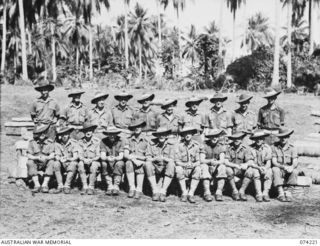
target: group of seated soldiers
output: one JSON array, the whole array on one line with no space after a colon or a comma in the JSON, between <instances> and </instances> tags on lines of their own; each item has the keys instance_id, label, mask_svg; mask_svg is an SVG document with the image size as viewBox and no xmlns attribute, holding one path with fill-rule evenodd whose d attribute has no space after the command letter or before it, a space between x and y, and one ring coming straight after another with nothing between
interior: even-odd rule
<instances>
[{"instance_id":1,"label":"group of seated soldiers","mask_svg":"<svg viewBox=\"0 0 320 246\"><path fill-rule=\"evenodd\" d=\"M95 195L97 175L101 174L101 179L106 185L105 195L119 196L120 184L125 176L129 187L127 197L139 199L143 192L143 183L146 175L151 187L153 201L165 202L168 188L174 178L178 181L181 191L181 201L195 203L194 194L200 182L203 186L203 197L205 201L222 201L226 183L230 185L232 198L236 201L247 201L246 190L252 180L255 188L255 198L257 202L270 202L269 192L272 185L277 189L279 201L292 202L291 186L295 186L297 182L297 154L294 147L288 142L293 130L284 129L284 111L275 102L280 92L270 89L266 93L267 104L259 110L258 116L248 109L252 96L243 94L238 97L239 108L232 113L225 110L222 103L228 98L219 92L210 98L212 106L204 116L198 111L198 107L204 100L193 96L185 103L186 111L180 115L174 110L178 100L166 100L161 104L162 113L157 113L152 105L154 94L145 94L136 100L142 106L136 111L127 104L133 96L124 92L114 96L119 103L111 109L104 107L108 94L96 93L91 102L95 107L89 109L79 100L84 91L78 90L70 92L71 103L61 112L57 102L48 95L55 88L46 81L41 81L35 89L42 94L32 105L30 114L36 125L27 151L28 161L28 173L34 184L33 192L49 192L48 185L51 177L55 177L57 184L56 192L70 194L72 181L78 173L82 184L81 194ZM38 176L38 170L44 171L44 178L41 185ZM211 194L212 186L216 187L214 198Z\"/></svg>"}]
</instances>

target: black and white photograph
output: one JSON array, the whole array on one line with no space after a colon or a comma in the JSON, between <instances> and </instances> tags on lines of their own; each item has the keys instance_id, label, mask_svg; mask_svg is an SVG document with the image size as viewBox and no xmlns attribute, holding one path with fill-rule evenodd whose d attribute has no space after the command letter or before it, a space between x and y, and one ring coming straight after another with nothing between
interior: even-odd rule
<instances>
[{"instance_id":1,"label":"black and white photograph","mask_svg":"<svg viewBox=\"0 0 320 246\"><path fill-rule=\"evenodd\" d=\"M255 244L266 243L265 239L277 239L270 244L285 245L278 239L286 239L294 245L320 244L320 0L0 0L0 109L0 245L75 245L120 243L118 239L136 239L125 243L141 245L141 239L209 239L208 244L226 243L227 239L246 239L233 241L232 244L249 245L248 239L257 239ZM104 239L117 239L108 242ZM156 241L143 241L148 244ZM172 244L180 241L167 241Z\"/></svg>"}]
</instances>

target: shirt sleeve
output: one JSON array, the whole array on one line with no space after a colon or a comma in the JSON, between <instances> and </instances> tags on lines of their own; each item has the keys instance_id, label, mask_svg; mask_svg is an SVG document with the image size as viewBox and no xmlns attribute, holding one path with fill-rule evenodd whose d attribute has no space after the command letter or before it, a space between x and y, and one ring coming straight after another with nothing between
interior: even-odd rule
<instances>
[{"instance_id":1,"label":"shirt sleeve","mask_svg":"<svg viewBox=\"0 0 320 246\"><path fill-rule=\"evenodd\" d=\"M36 115L36 103L34 103L36 102L32 103L30 110L30 113L31 117L37 116Z\"/></svg>"},{"instance_id":2,"label":"shirt sleeve","mask_svg":"<svg viewBox=\"0 0 320 246\"><path fill-rule=\"evenodd\" d=\"M253 156L251 151L249 150L251 149L246 149L245 152L245 157L244 155L245 160L243 161L248 162L250 160L254 160L254 156Z\"/></svg>"},{"instance_id":3,"label":"shirt sleeve","mask_svg":"<svg viewBox=\"0 0 320 246\"><path fill-rule=\"evenodd\" d=\"M174 152L174 160L177 161L181 161L181 153L179 145Z\"/></svg>"},{"instance_id":4,"label":"shirt sleeve","mask_svg":"<svg viewBox=\"0 0 320 246\"><path fill-rule=\"evenodd\" d=\"M280 125L283 126L285 125L285 113L283 109L281 108L279 108L280 118Z\"/></svg>"},{"instance_id":5,"label":"shirt sleeve","mask_svg":"<svg viewBox=\"0 0 320 246\"><path fill-rule=\"evenodd\" d=\"M293 159L298 158L298 154L297 149L295 146L293 146L291 152L291 158Z\"/></svg>"},{"instance_id":6,"label":"shirt sleeve","mask_svg":"<svg viewBox=\"0 0 320 246\"><path fill-rule=\"evenodd\" d=\"M195 160L196 162L200 161L200 149L198 145L196 148L195 146Z\"/></svg>"},{"instance_id":7,"label":"shirt sleeve","mask_svg":"<svg viewBox=\"0 0 320 246\"><path fill-rule=\"evenodd\" d=\"M271 154L272 158L277 158L278 157L276 149L273 145L271 148Z\"/></svg>"},{"instance_id":8,"label":"shirt sleeve","mask_svg":"<svg viewBox=\"0 0 320 246\"><path fill-rule=\"evenodd\" d=\"M101 152L105 152L106 154L107 151L106 146L101 139L100 146L100 150Z\"/></svg>"},{"instance_id":9,"label":"shirt sleeve","mask_svg":"<svg viewBox=\"0 0 320 246\"><path fill-rule=\"evenodd\" d=\"M33 141L30 141L28 146L27 153L33 155L35 154L34 146L32 145L34 145Z\"/></svg>"},{"instance_id":10,"label":"shirt sleeve","mask_svg":"<svg viewBox=\"0 0 320 246\"><path fill-rule=\"evenodd\" d=\"M225 155L225 159L229 160L230 162L231 160L230 152L228 148L226 148Z\"/></svg>"},{"instance_id":11,"label":"shirt sleeve","mask_svg":"<svg viewBox=\"0 0 320 246\"><path fill-rule=\"evenodd\" d=\"M65 108L65 109L61 111L60 118L62 118L66 120L67 120L68 108Z\"/></svg>"}]
</instances>

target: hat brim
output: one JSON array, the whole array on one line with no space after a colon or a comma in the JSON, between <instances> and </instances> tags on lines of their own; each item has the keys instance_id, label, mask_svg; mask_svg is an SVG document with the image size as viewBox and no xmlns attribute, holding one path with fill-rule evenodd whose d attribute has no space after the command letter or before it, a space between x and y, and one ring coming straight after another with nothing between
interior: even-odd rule
<instances>
[{"instance_id":1,"label":"hat brim","mask_svg":"<svg viewBox=\"0 0 320 246\"><path fill-rule=\"evenodd\" d=\"M75 92L77 93L72 93L68 94L68 98L69 96L70 98L76 96L77 95L81 95L85 93L86 92Z\"/></svg>"},{"instance_id":2,"label":"hat brim","mask_svg":"<svg viewBox=\"0 0 320 246\"><path fill-rule=\"evenodd\" d=\"M204 136L209 139L210 139L210 138L222 136L224 133L224 132L222 129L219 133L215 134L208 134Z\"/></svg>"},{"instance_id":3,"label":"hat brim","mask_svg":"<svg viewBox=\"0 0 320 246\"><path fill-rule=\"evenodd\" d=\"M280 94L281 94L281 92L278 92L268 95L263 96L263 98L267 98L276 97Z\"/></svg>"},{"instance_id":4,"label":"hat brim","mask_svg":"<svg viewBox=\"0 0 320 246\"><path fill-rule=\"evenodd\" d=\"M166 104L162 105L161 108L161 109L165 109L170 106L172 105L175 106L177 105L177 100L174 100L173 102Z\"/></svg>"},{"instance_id":5,"label":"hat brim","mask_svg":"<svg viewBox=\"0 0 320 246\"><path fill-rule=\"evenodd\" d=\"M97 104L95 103L99 100L108 98L109 95L107 93L106 95L100 96L93 99L91 101L92 104Z\"/></svg>"},{"instance_id":6,"label":"hat brim","mask_svg":"<svg viewBox=\"0 0 320 246\"><path fill-rule=\"evenodd\" d=\"M141 128L145 127L146 126L146 122L142 122L136 125L133 125L128 127L129 130L132 131L135 129L140 127Z\"/></svg>"},{"instance_id":7,"label":"hat brim","mask_svg":"<svg viewBox=\"0 0 320 246\"><path fill-rule=\"evenodd\" d=\"M239 139L243 139L245 137L246 133L243 133L241 134L228 136L228 138L232 140Z\"/></svg>"},{"instance_id":8,"label":"hat brim","mask_svg":"<svg viewBox=\"0 0 320 246\"><path fill-rule=\"evenodd\" d=\"M40 92L41 91L46 90L50 91L54 90L54 86L50 84L49 85L39 86L35 87L35 90Z\"/></svg>"},{"instance_id":9,"label":"hat brim","mask_svg":"<svg viewBox=\"0 0 320 246\"><path fill-rule=\"evenodd\" d=\"M191 130L181 131L180 130L179 134L182 135L189 133L193 134L193 135L197 133L199 131L196 129L189 129Z\"/></svg>"},{"instance_id":10,"label":"hat brim","mask_svg":"<svg viewBox=\"0 0 320 246\"><path fill-rule=\"evenodd\" d=\"M110 132L106 131L103 131L103 134L107 136L114 135L118 135L122 132L120 130L118 131L114 131Z\"/></svg>"},{"instance_id":11,"label":"hat brim","mask_svg":"<svg viewBox=\"0 0 320 246\"><path fill-rule=\"evenodd\" d=\"M226 95L225 97L213 98L210 99L210 102L213 103L217 101L223 101L223 102L227 100L228 98Z\"/></svg>"},{"instance_id":12,"label":"hat brim","mask_svg":"<svg viewBox=\"0 0 320 246\"><path fill-rule=\"evenodd\" d=\"M168 130L160 132L154 132L151 134L155 137L158 137L164 135L168 135L172 132L171 131L169 128Z\"/></svg>"},{"instance_id":13,"label":"hat brim","mask_svg":"<svg viewBox=\"0 0 320 246\"><path fill-rule=\"evenodd\" d=\"M199 105L199 103L200 105L203 100L204 99L198 99L200 100L191 101L187 101L185 104L186 107L190 107L195 104Z\"/></svg>"},{"instance_id":14,"label":"hat brim","mask_svg":"<svg viewBox=\"0 0 320 246\"><path fill-rule=\"evenodd\" d=\"M97 127L97 125L93 125L85 128L80 129L81 132L86 132L92 130L90 131L94 131Z\"/></svg>"},{"instance_id":15,"label":"hat brim","mask_svg":"<svg viewBox=\"0 0 320 246\"><path fill-rule=\"evenodd\" d=\"M58 136L63 135L67 133L71 133L74 129L75 128L70 128L64 131L60 132L57 131L57 134Z\"/></svg>"},{"instance_id":16,"label":"hat brim","mask_svg":"<svg viewBox=\"0 0 320 246\"><path fill-rule=\"evenodd\" d=\"M241 100L236 101L238 102L237 103L241 104L242 103L249 101L254 97L252 96L249 97Z\"/></svg>"},{"instance_id":17,"label":"hat brim","mask_svg":"<svg viewBox=\"0 0 320 246\"><path fill-rule=\"evenodd\" d=\"M263 138L263 139L269 136L269 134L267 133L264 134L259 136L253 136L255 135L250 136L251 141L252 140L255 140Z\"/></svg>"},{"instance_id":18,"label":"hat brim","mask_svg":"<svg viewBox=\"0 0 320 246\"><path fill-rule=\"evenodd\" d=\"M155 95L153 94L152 93L149 97L141 99L138 99L137 102L141 104L142 103L148 100L151 101L155 98Z\"/></svg>"},{"instance_id":19,"label":"hat brim","mask_svg":"<svg viewBox=\"0 0 320 246\"><path fill-rule=\"evenodd\" d=\"M118 101L119 101L123 99L129 100L134 97L132 95L120 96L122 95L117 95L113 97Z\"/></svg>"},{"instance_id":20,"label":"hat brim","mask_svg":"<svg viewBox=\"0 0 320 246\"><path fill-rule=\"evenodd\" d=\"M294 132L294 130L290 130L292 131L284 132L286 133L276 134L276 137L281 138L287 137L293 134Z\"/></svg>"}]
</instances>

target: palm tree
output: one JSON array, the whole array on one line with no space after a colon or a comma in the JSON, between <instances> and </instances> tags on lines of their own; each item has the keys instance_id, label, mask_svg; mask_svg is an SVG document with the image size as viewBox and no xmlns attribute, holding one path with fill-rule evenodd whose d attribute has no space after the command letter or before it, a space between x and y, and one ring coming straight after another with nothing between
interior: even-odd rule
<instances>
[{"instance_id":1,"label":"palm tree","mask_svg":"<svg viewBox=\"0 0 320 246\"><path fill-rule=\"evenodd\" d=\"M275 33L274 56L273 73L273 77L271 85L276 88L279 84L279 68L280 50L280 7L280 0L275 0L275 26L276 24Z\"/></svg>"},{"instance_id":2,"label":"palm tree","mask_svg":"<svg viewBox=\"0 0 320 246\"><path fill-rule=\"evenodd\" d=\"M2 46L1 63L1 67L0 74L4 74L4 72L6 61L6 46L7 38L6 40L7 32L7 28L6 30L7 24L7 0L4 0L3 5L3 11L2 9L3 15L2 33Z\"/></svg>"},{"instance_id":3,"label":"palm tree","mask_svg":"<svg viewBox=\"0 0 320 246\"><path fill-rule=\"evenodd\" d=\"M183 51L182 56L187 58L191 60L192 67L194 65L194 61L197 59L198 53L198 49L197 44L198 46L197 38L196 29L194 25L191 25L190 30L185 38L184 36L183 38L186 42L186 43L183 48Z\"/></svg>"},{"instance_id":4,"label":"palm tree","mask_svg":"<svg viewBox=\"0 0 320 246\"><path fill-rule=\"evenodd\" d=\"M161 9L161 5L163 5L165 10L168 5L169 1L170 0L155 0L156 2L158 18L158 45L160 50L161 50L162 44L162 20Z\"/></svg>"},{"instance_id":5,"label":"palm tree","mask_svg":"<svg viewBox=\"0 0 320 246\"><path fill-rule=\"evenodd\" d=\"M25 16L23 4L23 0L18 0L19 14L19 23L21 38L21 46L22 64L22 79L24 80L28 80L27 63L26 44L25 25Z\"/></svg>"},{"instance_id":6,"label":"palm tree","mask_svg":"<svg viewBox=\"0 0 320 246\"><path fill-rule=\"evenodd\" d=\"M273 40L272 34L269 30L268 22L268 18L263 16L261 13L257 13L257 14L250 18L249 17L248 23L248 27L246 30L244 40L245 43L242 42L241 46L242 46L246 45L247 47L251 52L261 46L270 46Z\"/></svg>"},{"instance_id":7,"label":"palm tree","mask_svg":"<svg viewBox=\"0 0 320 246\"><path fill-rule=\"evenodd\" d=\"M125 18L124 25L125 33L124 31L125 43L125 68L128 69L129 65L129 45L128 28L128 18L129 10L130 0L123 0L124 2L124 8L125 12L124 14Z\"/></svg>"},{"instance_id":8,"label":"palm tree","mask_svg":"<svg viewBox=\"0 0 320 246\"><path fill-rule=\"evenodd\" d=\"M220 0L220 10L219 15L220 13L219 20L219 43L218 54L221 59L222 57L222 44L223 36L222 38L223 22L223 18L224 18L223 14L224 6L224 1L226 0Z\"/></svg>"},{"instance_id":9,"label":"palm tree","mask_svg":"<svg viewBox=\"0 0 320 246\"><path fill-rule=\"evenodd\" d=\"M181 40L181 34L180 17L181 11L183 11L186 5L186 0L173 0L173 6L176 11L177 21L178 36L179 52L179 56L180 62L182 57Z\"/></svg>"},{"instance_id":10,"label":"palm tree","mask_svg":"<svg viewBox=\"0 0 320 246\"><path fill-rule=\"evenodd\" d=\"M310 44L309 51L309 55L313 55L312 54L314 50L314 33L313 29L314 23L313 24L314 16L314 5L317 4L319 8L320 0L309 0L309 36Z\"/></svg>"},{"instance_id":11,"label":"palm tree","mask_svg":"<svg viewBox=\"0 0 320 246\"><path fill-rule=\"evenodd\" d=\"M147 11L144 9L137 3L135 7L134 12L130 14L129 33L131 38L131 42L133 49L133 51L137 50L138 55L139 69L139 77L141 80L142 76L142 66L143 68L142 60L143 52L145 52L146 51L142 49L147 49L151 47L152 45L152 33L150 21L148 17L147 16Z\"/></svg>"},{"instance_id":12,"label":"palm tree","mask_svg":"<svg viewBox=\"0 0 320 246\"><path fill-rule=\"evenodd\" d=\"M235 53L236 35L236 13L237 11L240 7L242 3L245 4L246 2L246 0L227 0L227 7L229 8L233 15L233 31L232 48L232 59L233 61L235 57Z\"/></svg>"},{"instance_id":13,"label":"palm tree","mask_svg":"<svg viewBox=\"0 0 320 246\"><path fill-rule=\"evenodd\" d=\"M125 20L125 16L123 15L121 15L117 17L116 22L117 25L113 27L115 30L115 40L117 43L118 48L120 52L122 55L125 50L125 45L126 47L125 40Z\"/></svg>"}]
</instances>

